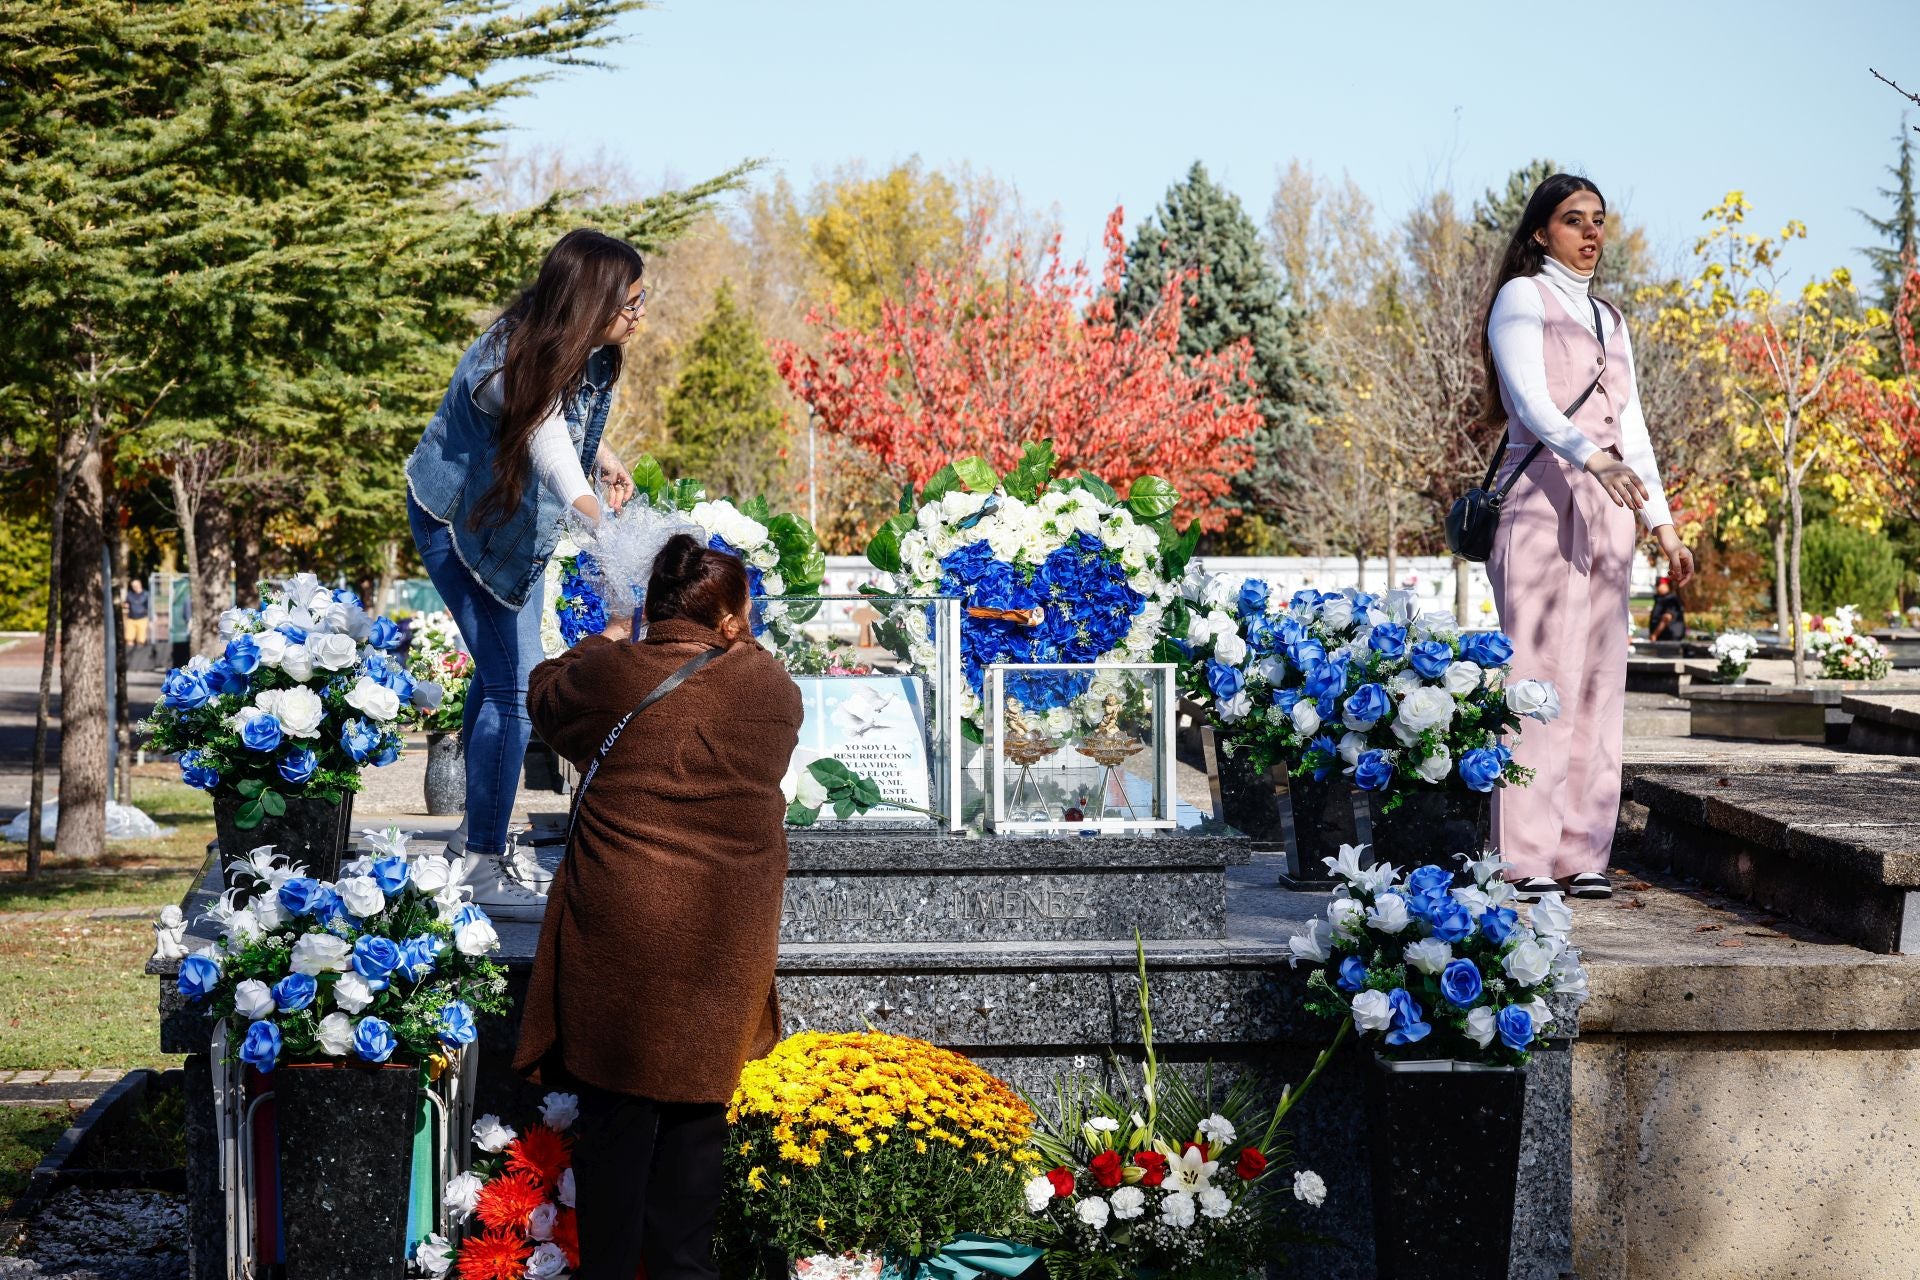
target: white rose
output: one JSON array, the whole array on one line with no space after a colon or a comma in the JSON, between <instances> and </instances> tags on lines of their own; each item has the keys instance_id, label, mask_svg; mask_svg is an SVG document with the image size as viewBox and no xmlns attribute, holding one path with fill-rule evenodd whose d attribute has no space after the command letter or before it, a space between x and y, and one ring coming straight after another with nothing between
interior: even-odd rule
<instances>
[{"instance_id":1,"label":"white rose","mask_svg":"<svg viewBox=\"0 0 1920 1280\"><path fill-rule=\"evenodd\" d=\"M566 1256L559 1246L548 1241L537 1245L525 1265L526 1280L553 1280L564 1273L566 1265Z\"/></svg>"},{"instance_id":2,"label":"white rose","mask_svg":"<svg viewBox=\"0 0 1920 1280\"><path fill-rule=\"evenodd\" d=\"M1561 709L1557 688L1550 682L1534 679L1525 679L1508 685L1506 689L1507 706L1516 714L1543 723L1551 722L1559 716Z\"/></svg>"},{"instance_id":3,"label":"white rose","mask_svg":"<svg viewBox=\"0 0 1920 1280\"><path fill-rule=\"evenodd\" d=\"M1196 1205L1193 1196L1183 1191L1175 1191L1165 1196L1161 1202L1160 1213L1162 1222L1177 1229L1184 1229L1193 1225L1196 1215Z\"/></svg>"},{"instance_id":4,"label":"white rose","mask_svg":"<svg viewBox=\"0 0 1920 1280\"><path fill-rule=\"evenodd\" d=\"M1310 736L1318 732L1322 722L1316 704L1313 700L1303 697L1292 706L1290 718L1296 731L1305 736Z\"/></svg>"},{"instance_id":5,"label":"white rose","mask_svg":"<svg viewBox=\"0 0 1920 1280\"><path fill-rule=\"evenodd\" d=\"M223 640L229 640L244 631L253 618L252 611L245 608L235 607L224 610L220 615L218 621L219 634Z\"/></svg>"},{"instance_id":6,"label":"white rose","mask_svg":"<svg viewBox=\"0 0 1920 1280\"><path fill-rule=\"evenodd\" d=\"M450 882L447 886L434 895L431 899L435 907L437 916L440 922L450 924L454 918L467 904L470 892L464 884L457 882Z\"/></svg>"},{"instance_id":7,"label":"white rose","mask_svg":"<svg viewBox=\"0 0 1920 1280\"><path fill-rule=\"evenodd\" d=\"M278 601L273 601L265 604L259 613L260 624L266 630L271 631L289 620L291 612L286 604Z\"/></svg>"},{"instance_id":8,"label":"white rose","mask_svg":"<svg viewBox=\"0 0 1920 1280\"><path fill-rule=\"evenodd\" d=\"M386 906L386 896L371 876L360 875L343 878L337 882L336 889L347 912L364 919L379 914Z\"/></svg>"},{"instance_id":9,"label":"white rose","mask_svg":"<svg viewBox=\"0 0 1920 1280\"><path fill-rule=\"evenodd\" d=\"M1540 1036L1553 1022L1551 1012L1545 1000L1535 996L1533 1000L1515 1006L1525 1011L1531 1020L1535 1034Z\"/></svg>"},{"instance_id":10,"label":"white rose","mask_svg":"<svg viewBox=\"0 0 1920 1280\"><path fill-rule=\"evenodd\" d=\"M1352 1016L1356 1030L1363 1032L1370 1031L1385 1031L1391 1026L1392 1012L1387 993L1375 990L1367 990L1354 995L1351 1005Z\"/></svg>"},{"instance_id":11,"label":"white rose","mask_svg":"<svg viewBox=\"0 0 1920 1280\"><path fill-rule=\"evenodd\" d=\"M1277 686L1283 683L1285 676L1285 661L1278 657L1267 657L1253 667L1253 675L1271 685Z\"/></svg>"},{"instance_id":12,"label":"white rose","mask_svg":"<svg viewBox=\"0 0 1920 1280\"><path fill-rule=\"evenodd\" d=\"M1224 1191L1216 1187L1208 1187L1199 1193L1199 1208L1206 1217L1213 1219L1223 1218L1231 1211L1232 1205L1231 1200Z\"/></svg>"},{"instance_id":13,"label":"white rose","mask_svg":"<svg viewBox=\"0 0 1920 1280\"><path fill-rule=\"evenodd\" d=\"M576 1094L555 1091L546 1094L539 1108L543 1123L554 1130L563 1132L572 1126L579 1116L579 1100Z\"/></svg>"},{"instance_id":14,"label":"white rose","mask_svg":"<svg viewBox=\"0 0 1920 1280\"><path fill-rule=\"evenodd\" d=\"M779 550L770 544L762 544L754 547L747 553L747 560L754 567L766 571L775 568L779 562Z\"/></svg>"},{"instance_id":15,"label":"white rose","mask_svg":"<svg viewBox=\"0 0 1920 1280\"><path fill-rule=\"evenodd\" d=\"M554 1226L558 1216L558 1206L551 1202L546 1202L534 1209L529 1216L527 1231L530 1238L537 1241L547 1241L552 1239Z\"/></svg>"},{"instance_id":16,"label":"white rose","mask_svg":"<svg viewBox=\"0 0 1920 1280\"><path fill-rule=\"evenodd\" d=\"M1552 962L1552 953L1538 942L1533 940L1523 940L1503 959L1502 966L1508 976L1521 986L1535 986L1542 982L1549 974Z\"/></svg>"},{"instance_id":17,"label":"white rose","mask_svg":"<svg viewBox=\"0 0 1920 1280\"><path fill-rule=\"evenodd\" d=\"M1328 921L1336 935L1352 938L1358 937L1362 930L1367 913L1365 907L1359 902L1349 897L1337 897L1330 900L1326 909Z\"/></svg>"},{"instance_id":18,"label":"white rose","mask_svg":"<svg viewBox=\"0 0 1920 1280\"><path fill-rule=\"evenodd\" d=\"M1217 660L1227 665L1237 667L1247 658L1248 646L1236 628L1218 636L1215 642L1214 652Z\"/></svg>"},{"instance_id":19,"label":"white rose","mask_svg":"<svg viewBox=\"0 0 1920 1280\"><path fill-rule=\"evenodd\" d=\"M1387 687L1390 693L1399 698L1403 698L1423 685L1423 679L1415 669L1407 668L1395 673L1387 682Z\"/></svg>"},{"instance_id":20,"label":"white rose","mask_svg":"<svg viewBox=\"0 0 1920 1280\"><path fill-rule=\"evenodd\" d=\"M443 1188L443 1205L454 1217L454 1221L463 1221L475 1210L483 1184L480 1178L470 1173L462 1173L449 1180Z\"/></svg>"},{"instance_id":21,"label":"white rose","mask_svg":"<svg viewBox=\"0 0 1920 1280\"><path fill-rule=\"evenodd\" d=\"M1327 1187L1320 1175L1310 1170L1296 1171L1293 1184L1293 1191L1297 1199L1316 1208L1323 1205L1327 1194Z\"/></svg>"},{"instance_id":22,"label":"white rose","mask_svg":"<svg viewBox=\"0 0 1920 1280\"><path fill-rule=\"evenodd\" d=\"M409 881L422 892L429 895L437 894L446 887L452 876L452 865L446 857L439 855L425 855L413 860L409 869Z\"/></svg>"},{"instance_id":23,"label":"white rose","mask_svg":"<svg viewBox=\"0 0 1920 1280\"><path fill-rule=\"evenodd\" d=\"M1215 575L1206 579L1201 589L1201 603L1211 610L1221 610L1236 605L1241 579L1224 575Z\"/></svg>"},{"instance_id":24,"label":"white rose","mask_svg":"<svg viewBox=\"0 0 1920 1280\"><path fill-rule=\"evenodd\" d=\"M311 572L303 571L290 576L281 582L281 592L289 602L304 607L322 588L318 576Z\"/></svg>"},{"instance_id":25,"label":"white rose","mask_svg":"<svg viewBox=\"0 0 1920 1280\"><path fill-rule=\"evenodd\" d=\"M1366 917L1369 926L1384 933L1396 934L1406 929L1411 920L1406 901L1400 894L1386 893L1376 897L1373 907Z\"/></svg>"},{"instance_id":26,"label":"white rose","mask_svg":"<svg viewBox=\"0 0 1920 1280\"><path fill-rule=\"evenodd\" d=\"M1042 1174L1031 1179L1022 1187L1029 1212L1034 1213L1043 1212L1054 1196L1052 1184L1049 1178Z\"/></svg>"},{"instance_id":27,"label":"white rose","mask_svg":"<svg viewBox=\"0 0 1920 1280\"><path fill-rule=\"evenodd\" d=\"M228 911L220 917L221 927L229 951L236 950L258 936L263 932L263 925L254 911L248 908L241 908ZM262 895L261 902L273 896Z\"/></svg>"},{"instance_id":28,"label":"white rose","mask_svg":"<svg viewBox=\"0 0 1920 1280\"><path fill-rule=\"evenodd\" d=\"M1357 764L1360 755L1370 748L1365 734L1349 730L1342 737L1337 745L1338 753L1344 762L1351 766Z\"/></svg>"},{"instance_id":29,"label":"white rose","mask_svg":"<svg viewBox=\"0 0 1920 1280\"><path fill-rule=\"evenodd\" d=\"M1427 783L1438 784L1445 782L1452 770L1453 762L1449 749L1443 744L1435 747L1432 753L1418 763L1415 768L1416 774Z\"/></svg>"},{"instance_id":30,"label":"white rose","mask_svg":"<svg viewBox=\"0 0 1920 1280\"><path fill-rule=\"evenodd\" d=\"M963 489L955 489L942 496L938 504L940 516L946 523L956 523L973 515L981 509L991 495L986 493L976 493ZM1055 496L1051 491L1045 497Z\"/></svg>"},{"instance_id":31,"label":"white rose","mask_svg":"<svg viewBox=\"0 0 1920 1280\"><path fill-rule=\"evenodd\" d=\"M1477 887L1464 887L1451 890L1450 896L1457 902L1466 907L1473 919L1478 921L1485 911L1493 905L1489 895L1483 890Z\"/></svg>"},{"instance_id":32,"label":"white rose","mask_svg":"<svg viewBox=\"0 0 1920 1280\"><path fill-rule=\"evenodd\" d=\"M1456 711L1455 699L1442 689L1429 685L1423 685L1405 696L1400 702L1393 725L1395 736L1405 745L1412 745L1425 730L1438 728L1443 729L1450 725Z\"/></svg>"},{"instance_id":33,"label":"white rose","mask_svg":"<svg viewBox=\"0 0 1920 1280\"><path fill-rule=\"evenodd\" d=\"M324 933L307 933L297 940L291 950L290 967L295 972L313 976L330 971L344 971L347 967L351 948L345 941L333 935Z\"/></svg>"},{"instance_id":34,"label":"white rose","mask_svg":"<svg viewBox=\"0 0 1920 1280\"><path fill-rule=\"evenodd\" d=\"M1482 668L1476 663L1465 660L1456 660L1447 667L1441 678L1442 686L1446 692L1457 698L1469 695L1479 688L1482 680Z\"/></svg>"},{"instance_id":35,"label":"white rose","mask_svg":"<svg viewBox=\"0 0 1920 1280\"><path fill-rule=\"evenodd\" d=\"M472 1134L476 1144L484 1151L494 1153L504 1151L518 1135L514 1129L502 1123L497 1115L487 1114L480 1117L472 1126Z\"/></svg>"},{"instance_id":36,"label":"white rose","mask_svg":"<svg viewBox=\"0 0 1920 1280\"><path fill-rule=\"evenodd\" d=\"M334 1012L322 1018L316 1029L317 1039L323 1052L330 1056L341 1057L349 1053L353 1046L353 1026L346 1013Z\"/></svg>"},{"instance_id":37,"label":"white rose","mask_svg":"<svg viewBox=\"0 0 1920 1280\"><path fill-rule=\"evenodd\" d=\"M1335 596L1324 601L1320 607L1319 620L1325 627L1334 632L1343 631L1352 624L1354 612L1352 601L1345 596Z\"/></svg>"},{"instance_id":38,"label":"white rose","mask_svg":"<svg viewBox=\"0 0 1920 1280\"><path fill-rule=\"evenodd\" d=\"M398 714L400 707L398 695L375 680L363 675L356 682L346 695L346 703L378 723L393 719Z\"/></svg>"},{"instance_id":39,"label":"white rose","mask_svg":"<svg viewBox=\"0 0 1920 1280\"><path fill-rule=\"evenodd\" d=\"M1224 722L1236 723L1244 719L1252 712L1251 694L1244 688L1232 698L1218 704L1216 709Z\"/></svg>"},{"instance_id":40,"label":"white rose","mask_svg":"<svg viewBox=\"0 0 1920 1280\"><path fill-rule=\"evenodd\" d=\"M769 568L762 576L762 590L765 595L785 595L785 584L783 576Z\"/></svg>"},{"instance_id":41,"label":"white rose","mask_svg":"<svg viewBox=\"0 0 1920 1280\"><path fill-rule=\"evenodd\" d=\"M310 649L303 643L288 644L283 654L279 665L290 676L297 681L303 682L311 679L314 672L314 663Z\"/></svg>"},{"instance_id":42,"label":"white rose","mask_svg":"<svg viewBox=\"0 0 1920 1280\"><path fill-rule=\"evenodd\" d=\"M1081 1222L1097 1231L1104 1229L1108 1223L1110 1215L1110 1206L1104 1198L1097 1196L1091 1196L1078 1203L1075 1207L1075 1213Z\"/></svg>"},{"instance_id":43,"label":"white rose","mask_svg":"<svg viewBox=\"0 0 1920 1280\"><path fill-rule=\"evenodd\" d=\"M429 1276L438 1278L445 1275L450 1268L454 1257L454 1249L450 1242L438 1234L430 1234L415 1246L413 1257L414 1263Z\"/></svg>"},{"instance_id":44,"label":"white rose","mask_svg":"<svg viewBox=\"0 0 1920 1280\"><path fill-rule=\"evenodd\" d=\"M1290 966L1303 959L1316 964L1325 962L1330 957L1331 928L1327 921L1320 920L1309 921L1306 933L1293 935L1288 942L1291 953Z\"/></svg>"},{"instance_id":45,"label":"white rose","mask_svg":"<svg viewBox=\"0 0 1920 1280\"><path fill-rule=\"evenodd\" d=\"M357 1015L371 1004L376 994L359 972L348 970L333 985L333 999L339 1008L349 1014Z\"/></svg>"},{"instance_id":46,"label":"white rose","mask_svg":"<svg viewBox=\"0 0 1920 1280\"><path fill-rule=\"evenodd\" d=\"M562 1172L557 1193L557 1198L562 1205L569 1207L576 1207L576 1184L573 1170L569 1168Z\"/></svg>"},{"instance_id":47,"label":"white rose","mask_svg":"<svg viewBox=\"0 0 1920 1280\"><path fill-rule=\"evenodd\" d=\"M258 980L248 979L237 984L234 994L235 1012L250 1021L268 1018L277 1010L271 990L267 984Z\"/></svg>"},{"instance_id":48,"label":"white rose","mask_svg":"<svg viewBox=\"0 0 1920 1280\"><path fill-rule=\"evenodd\" d=\"M1467 1016L1464 1030L1466 1035L1480 1047L1485 1049L1492 1040L1496 1032L1495 1016L1491 1008L1483 1005L1470 1011Z\"/></svg>"},{"instance_id":49,"label":"white rose","mask_svg":"<svg viewBox=\"0 0 1920 1280\"><path fill-rule=\"evenodd\" d=\"M1530 921L1535 932L1544 936L1564 938L1570 934L1574 918L1562 895L1554 893L1542 896L1531 908Z\"/></svg>"},{"instance_id":50,"label":"white rose","mask_svg":"<svg viewBox=\"0 0 1920 1280\"><path fill-rule=\"evenodd\" d=\"M482 917L453 925L455 946L463 954L471 956L483 955L496 949L499 945L498 935L489 919Z\"/></svg>"},{"instance_id":51,"label":"white rose","mask_svg":"<svg viewBox=\"0 0 1920 1280\"><path fill-rule=\"evenodd\" d=\"M1453 958L1450 946L1438 938L1424 938L1408 945L1404 952L1404 959L1408 965L1425 974L1437 976Z\"/></svg>"},{"instance_id":52,"label":"white rose","mask_svg":"<svg viewBox=\"0 0 1920 1280\"><path fill-rule=\"evenodd\" d=\"M297 687L263 692L255 700L256 704L269 711L278 719L285 735L295 738L310 738L318 736L326 714L322 699L310 688Z\"/></svg>"},{"instance_id":53,"label":"white rose","mask_svg":"<svg viewBox=\"0 0 1920 1280\"><path fill-rule=\"evenodd\" d=\"M259 633L255 637L261 664L270 667L280 667L290 643L284 633L270 630Z\"/></svg>"},{"instance_id":54,"label":"white rose","mask_svg":"<svg viewBox=\"0 0 1920 1280\"><path fill-rule=\"evenodd\" d=\"M1140 1188L1133 1186L1122 1186L1113 1192L1111 1198L1111 1207L1114 1218L1124 1221L1136 1219L1142 1216L1145 1206L1145 1194Z\"/></svg>"},{"instance_id":55,"label":"white rose","mask_svg":"<svg viewBox=\"0 0 1920 1280\"><path fill-rule=\"evenodd\" d=\"M1572 996L1579 1002L1584 1002L1590 995L1588 973L1579 961L1577 951L1566 949L1556 956L1551 969L1552 983L1551 990L1553 994Z\"/></svg>"}]
</instances>

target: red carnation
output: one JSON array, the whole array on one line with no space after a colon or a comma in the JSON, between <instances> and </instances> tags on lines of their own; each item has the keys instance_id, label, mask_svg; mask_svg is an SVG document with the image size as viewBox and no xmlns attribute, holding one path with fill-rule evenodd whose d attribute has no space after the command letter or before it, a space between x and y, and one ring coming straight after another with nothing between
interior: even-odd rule
<instances>
[{"instance_id":1,"label":"red carnation","mask_svg":"<svg viewBox=\"0 0 1920 1280\"><path fill-rule=\"evenodd\" d=\"M1162 1184L1168 1172L1168 1162L1165 1156L1158 1152L1149 1150L1144 1150L1134 1154L1132 1164L1141 1171L1140 1184L1149 1187L1156 1187Z\"/></svg>"},{"instance_id":2,"label":"red carnation","mask_svg":"<svg viewBox=\"0 0 1920 1280\"><path fill-rule=\"evenodd\" d=\"M1113 1150L1104 1150L1093 1157L1090 1163L1090 1169L1095 1179L1101 1187L1111 1189L1119 1186L1124 1179L1124 1162L1119 1153Z\"/></svg>"},{"instance_id":3,"label":"red carnation","mask_svg":"<svg viewBox=\"0 0 1920 1280\"><path fill-rule=\"evenodd\" d=\"M1260 1176L1267 1168L1267 1159L1257 1148L1250 1146L1243 1149L1234 1167L1235 1172L1241 1179L1250 1181Z\"/></svg>"},{"instance_id":4,"label":"red carnation","mask_svg":"<svg viewBox=\"0 0 1920 1280\"><path fill-rule=\"evenodd\" d=\"M1052 1186L1055 1195L1062 1198L1071 1196L1075 1188L1075 1177L1066 1167L1057 1167L1048 1171L1046 1175Z\"/></svg>"}]
</instances>

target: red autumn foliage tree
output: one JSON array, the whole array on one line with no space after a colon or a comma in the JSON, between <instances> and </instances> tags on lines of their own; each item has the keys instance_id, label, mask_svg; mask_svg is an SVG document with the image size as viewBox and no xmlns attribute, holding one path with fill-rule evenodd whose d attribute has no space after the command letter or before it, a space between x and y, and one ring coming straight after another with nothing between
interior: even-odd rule
<instances>
[{"instance_id":1,"label":"red autumn foliage tree","mask_svg":"<svg viewBox=\"0 0 1920 1280\"><path fill-rule=\"evenodd\" d=\"M1093 473L1122 493L1140 475L1158 475L1181 491L1177 523L1216 531L1237 508L1221 505L1232 476L1252 463L1246 438L1261 422L1258 400L1247 395L1250 347L1243 341L1220 352L1189 358L1178 351L1185 277L1170 278L1155 309L1134 328L1117 321L1114 301L1124 274L1126 245L1117 208L1105 227L1106 265L1097 292L1085 263L1064 264L1056 235L1031 280L1016 247L1004 271L990 274L978 253L946 270L919 270L904 300L887 300L871 328L838 327L833 313L809 313L808 322L824 331L823 355L812 356L790 342L774 346L780 374L795 394L813 405L823 426L876 458L897 481L918 487L954 458L979 453L1003 473L1013 468L1028 443L1052 439L1060 473Z\"/></svg>"}]
</instances>

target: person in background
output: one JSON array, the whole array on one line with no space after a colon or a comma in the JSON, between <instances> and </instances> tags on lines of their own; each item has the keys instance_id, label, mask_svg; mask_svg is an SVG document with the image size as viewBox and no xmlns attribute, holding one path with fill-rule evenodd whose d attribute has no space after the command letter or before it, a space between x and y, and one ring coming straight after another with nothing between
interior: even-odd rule
<instances>
[{"instance_id":1,"label":"person in background","mask_svg":"<svg viewBox=\"0 0 1920 1280\"><path fill-rule=\"evenodd\" d=\"M148 645L150 637L151 598L143 579L136 576L128 584L125 594L125 642L130 647Z\"/></svg>"},{"instance_id":2,"label":"person in background","mask_svg":"<svg viewBox=\"0 0 1920 1280\"><path fill-rule=\"evenodd\" d=\"M528 674L543 656L540 640L545 571L569 508L596 523L602 508L588 477L596 472L614 510L633 492L630 473L600 441L622 365L622 345L632 337L645 307L642 257L631 245L598 232L579 229L564 236L547 255L536 279L467 350L453 374L447 392L406 466L409 520L415 546L475 663L462 725L467 781L465 818L447 853L465 858L462 878L489 914L504 919L538 919L545 906L546 874L528 850L509 850L508 830L530 733L526 704Z\"/></svg>"},{"instance_id":3,"label":"person in background","mask_svg":"<svg viewBox=\"0 0 1920 1280\"><path fill-rule=\"evenodd\" d=\"M1649 624L1649 641L1677 641L1685 639L1687 632L1683 602L1672 587L1670 578L1663 576L1658 579Z\"/></svg>"}]
</instances>

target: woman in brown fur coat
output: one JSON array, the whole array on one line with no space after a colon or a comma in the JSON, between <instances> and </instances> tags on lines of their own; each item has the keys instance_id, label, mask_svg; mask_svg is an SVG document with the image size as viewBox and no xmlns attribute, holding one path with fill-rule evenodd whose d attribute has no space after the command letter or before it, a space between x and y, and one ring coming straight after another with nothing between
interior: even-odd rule
<instances>
[{"instance_id":1,"label":"woman in brown fur coat","mask_svg":"<svg viewBox=\"0 0 1920 1280\"><path fill-rule=\"evenodd\" d=\"M646 634L637 644L612 629L533 669L528 706L538 735L586 774L615 725L671 674L708 649L723 652L625 725L578 804L572 842L550 893L515 1060L516 1067L580 1092L582 1117L574 1162L581 1257L575 1280L631 1280L643 1261L650 1280L712 1278L711 1233L720 1197L724 1112L745 1061L769 1051L781 1033L773 981L787 856L781 781L796 743L802 715L800 693L778 660L750 637L747 578L740 560L681 534L668 543L655 565L645 598Z\"/></svg>"}]
</instances>

